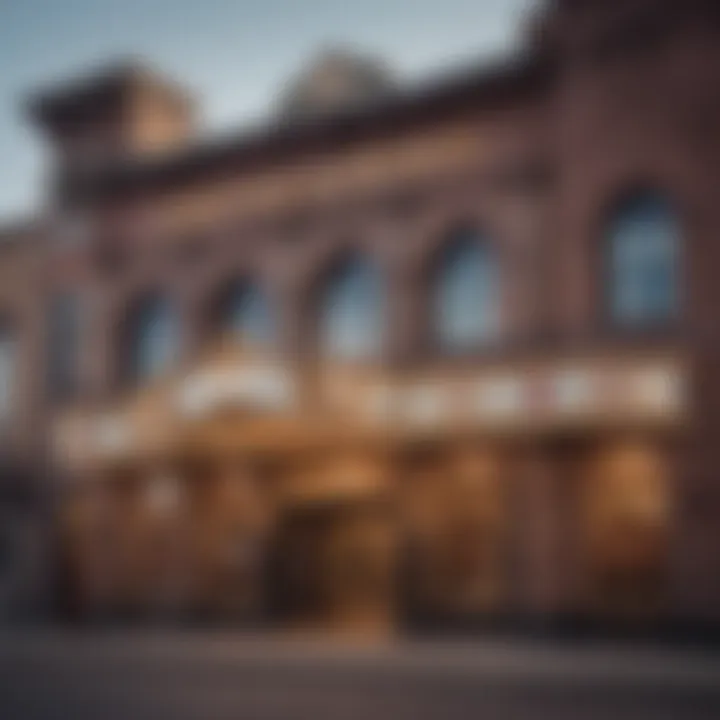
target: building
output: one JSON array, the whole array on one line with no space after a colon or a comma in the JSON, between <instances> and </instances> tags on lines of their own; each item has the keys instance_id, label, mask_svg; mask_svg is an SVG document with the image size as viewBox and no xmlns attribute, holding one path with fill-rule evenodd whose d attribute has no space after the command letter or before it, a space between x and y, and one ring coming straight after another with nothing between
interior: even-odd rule
<instances>
[{"instance_id":1,"label":"building","mask_svg":"<svg viewBox=\"0 0 720 720\"><path fill-rule=\"evenodd\" d=\"M720 140L720 16L711 0L557 0L539 8L523 46L513 58L409 89L398 85L381 65L334 51L298 77L267 124L214 142L197 138L195 106L185 90L142 67L124 66L37 95L30 112L54 148L47 203L32 224L8 231L0 265L4 326L0 364L7 447L30 468L49 467L58 516L56 545L65 602L80 615L188 616L341 627L575 620L632 627L716 627L720 618L720 442L718 253Z\"/></svg>"}]
</instances>

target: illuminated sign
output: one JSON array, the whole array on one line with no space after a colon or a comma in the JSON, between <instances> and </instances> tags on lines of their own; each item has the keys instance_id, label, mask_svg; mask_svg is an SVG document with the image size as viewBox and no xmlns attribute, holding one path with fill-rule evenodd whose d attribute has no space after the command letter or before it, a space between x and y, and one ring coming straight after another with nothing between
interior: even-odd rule
<instances>
[{"instance_id":1,"label":"illuminated sign","mask_svg":"<svg viewBox=\"0 0 720 720\"><path fill-rule=\"evenodd\" d=\"M636 373L631 385L636 402L641 406L647 409L661 412L666 411L677 411L681 409L685 400L685 388L684 379L680 372L673 368L663 367L644 369Z\"/></svg>"},{"instance_id":2,"label":"illuminated sign","mask_svg":"<svg viewBox=\"0 0 720 720\"><path fill-rule=\"evenodd\" d=\"M596 384L597 380L595 374L581 369L567 368L556 374L551 380L552 388L551 401L556 411L569 413L585 411L597 403L596 390Z\"/></svg>"},{"instance_id":3,"label":"illuminated sign","mask_svg":"<svg viewBox=\"0 0 720 720\"><path fill-rule=\"evenodd\" d=\"M418 385L406 392L402 400L401 408L405 420L416 425L432 425L437 424L448 418L451 404L447 391L441 384Z\"/></svg>"},{"instance_id":4,"label":"illuminated sign","mask_svg":"<svg viewBox=\"0 0 720 720\"><path fill-rule=\"evenodd\" d=\"M441 378L428 376L391 385L386 381L376 386L369 394L365 406L366 415L373 421L399 423L414 427L447 425L460 423L465 425L522 424L601 418L677 416L685 404L683 374L674 362L603 364L582 363L484 374L461 378Z\"/></svg>"},{"instance_id":5,"label":"illuminated sign","mask_svg":"<svg viewBox=\"0 0 720 720\"><path fill-rule=\"evenodd\" d=\"M525 394L523 384L519 378L511 376L500 376L492 378L484 379L475 384L472 394L474 401L474 413L477 417L485 419L506 419L514 416L523 409L525 401Z\"/></svg>"},{"instance_id":6,"label":"illuminated sign","mask_svg":"<svg viewBox=\"0 0 720 720\"><path fill-rule=\"evenodd\" d=\"M578 423L670 420L679 420L687 404L685 372L676 359L636 359L550 363L450 376L439 371L422 375L382 376L358 383L326 383L320 393L343 387L342 402L311 404L307 409L308 415L327 412L350 423L370 423L385 432L394 429L419 432L460 427L481 430L501 426L506 430L551 427L557 423ZM180 429L173 421L179 419L201 420L221 408L280 413L296 410L300 398L296 377L280 365L257 363L205 368L189 376L154 405L151 412L134 410L65 417L55 429L55 452L68 465L138 453L146 447L166 447L165 442Z\"/></svg>"},{"instance_id":7,"label":"illuminated sign","mask_svg":"<svg viewBox=\"0 0 720 720\"><path fill-rule=\"evenodd\" d=\"M99 453L110 455L124 451L131 445L131 434L128 425L120 418L110 415L100 417L94 425L94 444Z\"/></svg>"},{"instance_id":8,"label":"illuminated sign","mask_svg":"<svg viewBox=\"0 0 720 720\"><path fill-rule=\"evenodd\" d=\"M296 388L294 380L285 369L264 365L231 368L203 371L189 377L181 386L178 397L179 411L186 416L201 416L222 407L233 406L243 406L265 410L286 410L296 402Z\"/></svg>"}]
</instances>

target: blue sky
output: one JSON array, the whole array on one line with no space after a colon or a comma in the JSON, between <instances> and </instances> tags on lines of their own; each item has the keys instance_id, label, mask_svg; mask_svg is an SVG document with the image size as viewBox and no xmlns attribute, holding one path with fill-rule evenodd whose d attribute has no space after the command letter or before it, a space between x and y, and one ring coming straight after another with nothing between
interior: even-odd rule
<instances>
[{"instance_id":1,"label":"blue sky","mask_svg":"<svg viewBox=\"0 0 720 720\"><path fill-rule=\"evenodd\" d=\"M513 45L523 13L533 0L329 0L0 0L0 222L25 214L42 201L42 182L45 154L43 143L23 116L22 103L30 91L121 57L138 56L184 82L198 94L207 131L223 130L257 118L265 112L284 81L324 45L345 44L385 58L401 77L411 78L488 54L502 53Z\"/></svg>"}]
</instances>

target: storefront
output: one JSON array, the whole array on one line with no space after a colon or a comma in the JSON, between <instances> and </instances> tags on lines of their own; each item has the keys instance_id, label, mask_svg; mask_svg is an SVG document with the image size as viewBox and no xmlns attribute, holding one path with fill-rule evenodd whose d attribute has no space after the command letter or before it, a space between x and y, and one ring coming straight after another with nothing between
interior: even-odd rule
<instances>
[{"instance_id":1,"label":"storefront","mask_svg":"<svg viewBox=\"0 0 720 720\"><path fill-rule=\"evenodd\" d=\"M514 366L461 372L439 368L396 375L378 368L335 368L311 377L271 357L258 358L227 347L193 371L167 380L114 408L73 413L59 420L55 443L72 481L64 492L62 513L66 552L74 569L76 604L85 611L156 617L187 617L289 627L386 629L414 623L472 623L524 616L582 615L642 621L663 615L673 524L673 451L683 425L683 365L678 357L666 354L617 358L583 357L560 363L536 360Z\"/></svg>"}]
</instances>

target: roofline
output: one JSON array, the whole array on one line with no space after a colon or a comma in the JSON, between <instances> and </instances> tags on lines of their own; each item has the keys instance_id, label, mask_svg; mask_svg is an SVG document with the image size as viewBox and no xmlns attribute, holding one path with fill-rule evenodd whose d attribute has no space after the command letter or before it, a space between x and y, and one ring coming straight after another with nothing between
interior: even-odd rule
<instances>
[{"instance_id":1,"label":"roofline","mask_svg":"<svg viewBox=\"0 0 720 720\"><path fill-rule=\"evenodd\" d=\"M146 187L170 179L176 181L191 178L199 169L234 163L243 163L250 167L291 157L298 152L310 151L315 147L339 144L380 132L393 130L404 123L413 123L423 116L434 116L439 111L445 113L455 107L496 98L520 97L531 88L541 86L552 77L553 63L546 57L522 52L489 64L474 65L463 71L437 76L412 88L382 98L359 109L334 113L315 120L266 122L220 138L199 143L160 157L135 158L106 167L90 175L66 179L71 192L93 195Z\"/></svg>"},{"instance_id":2,"label":"roofline","mask_svg":"<svg viewBox=\"0 0 720 720\"><path fill-rule=\"evenodd\" d=\"M25 102L26 112L34 122L46 124L73 113L77 107L107 93L116 93L121 94L135 87L149 85L163 90L172 101L188 108L193 108L195 103L193 94L174 80L152 69L139 60L131 58L117 60L90 74L51 86L31 94Z\"/></svg>"}]
</instances>

